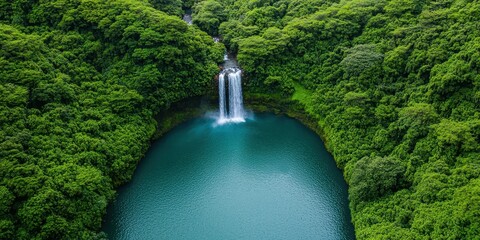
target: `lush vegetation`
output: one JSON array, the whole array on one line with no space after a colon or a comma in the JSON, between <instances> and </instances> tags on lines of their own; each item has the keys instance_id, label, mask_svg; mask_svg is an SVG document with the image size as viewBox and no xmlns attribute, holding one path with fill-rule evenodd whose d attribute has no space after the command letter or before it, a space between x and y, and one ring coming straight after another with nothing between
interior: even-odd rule
<instances>
[{"instance_id":1,"label":"lush vegetation","mask_svg":"<svg viewBox=\"0 0 480 240\"><path fill-rule=\"evenodd\" d=\"M222 59L223 45L214 43L201 29L212 35L220 34L228 48L235 53L246 75L248 94L297 101L322 130L327 144L349 184L350 205L357 237L361 239L478 239L480 231L480 2L476 0L277 0L68 0L35 1L15 0L0 0L0 239L95 239L105 237L98 231L107 205L113 198L115 188L130 179L137 163L147 148L156 126L154 116L180 100L205 93L218 69L216 64ZM188 26L179 19L183 8L192 6L194 26Z\"/></svg>"},{"instance_id":2,"label":"lush vegetation","mask_svg":"<svg viewBox=\"0 0 480 240\"><path fill-rule=\"evenodd\" d=\"M349 193L354 226L358 239L479 239L480 233L480 23L480 2L475 0L425 0L421 1L405 0L235 0L205 0L195 4L193 20L202 29L212 34L219 33L230 50L238 53L238 60L246 74L250 94L268 94L299 101L323 130L329 147L350 186Z\"/></svg>"},{"instance_id":3,"label":"lush vegetation","mask_svg":"<svg viewBox=\"0 0 480 240\"><path fill-rule=\"evenodd\" d=\"M177 14L181 9L178 4L172 8L166 1L108 0L62 0L42 1L0 0L0 239L95 239L105 237L99 232L107 204L114 198L114 188L130 179L137 163L149 146L149 141L156 129L155 114L169 107L171 103L192 96L202 95L208 90L214 75L218 72L217 63L223 59L223 45L214 43L206 33L186 24L177 16L170 16L152 7L152 5Z\"/></svg>"}]
</instances>

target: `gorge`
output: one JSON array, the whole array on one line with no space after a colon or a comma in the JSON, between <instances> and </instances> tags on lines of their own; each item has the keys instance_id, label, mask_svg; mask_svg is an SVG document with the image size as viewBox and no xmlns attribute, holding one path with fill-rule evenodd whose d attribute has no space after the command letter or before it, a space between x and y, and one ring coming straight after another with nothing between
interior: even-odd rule
<instances>
[{"instance_id":1,"label":"gorge","mask_svg":"<svg viewBox=\"0 0 480 240\"><path fill-rule=\"evenodd\" d=\"M131 182L121 188L118 197L108 211L104 229L110 239L312 239L355 239L348 206L347 188L340 172L318 136L295 120L271 114L253 114L247 119L243 104L241 71L233 58L225 54L222 69L218 76L218 114L210 114L189 121L175 128L153 144L146 156L139 165Z\"/></svg>"},{"instance_id":2,"label":"gorge","mask_svg":"<svg viewBox=\"0 0 480 240\"><path fill-rule=\"evenodd\" d=\"M217 237L249 235L267 238L275 234L301 238L325 234L334 238L353 238L365 239L477 239L480 234L480 21L480 2L476 0L195 0L58 0L38 1L11 0L0 3L0 239L75 239L136 238L138 229L117 229L147 220L145 232L156 232L152 224L170 217L185 221L194 212L204 222L165 222L165 228L187 236L190 230L204 236L214 236L214 226L231 226L232 235L219 231ZM320 139L294 120L283 116L263 115L258 112L285 114L299 120L319 135L332 158L326 156ZM220 67L226 50L238 61L237 68ZM268 224L263 233L252 211ZM170 197L179 197L178 205L166 205ZM208 149L212 149L218 158L206 158ZM295 222L277 222L289 214ZM204 208L188 206L187 197ZM240 221L230 224L226 215L234 216ZM187 16L182 20L185 9L192 9L191 17ZM304 214L305 225L298 216L308 211L316 214ZM286 231L287 225L299 230L295 233ZM341 235L329 235L335 227ZM182 214L163 214L173 209ZM162 195L156 187L163 188L168 194ZM211 195L196 194L203 189ZM161 205L154 210L148 203ZM323 166L324 160L336 166ZM256 113L250 118L249 108ZM247 227L255 231L240 231Z\"/></svg>"}]
</instances>

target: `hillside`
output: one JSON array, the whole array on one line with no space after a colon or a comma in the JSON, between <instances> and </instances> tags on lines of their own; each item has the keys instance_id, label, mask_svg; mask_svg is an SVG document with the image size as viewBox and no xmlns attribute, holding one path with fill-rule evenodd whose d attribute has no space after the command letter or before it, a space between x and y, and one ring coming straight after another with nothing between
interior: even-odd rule
<instances>
[{"instance_id":1,"label":"hillside","mask_svg":"<svg viewBox=\"0 0 480 240\"><path fill-rule=\"evenodd\" d=\"M296 102L322 131L325 142L349 186L349 200L357 239L478 239L480 228L480 3L476 0L342 0L186 0L52 0L48 1L0 0L0 239L104 239L100 229L107 205L115 196L115 189L130 180L137 164L148 148L157 126L155 116L179 101L206 94L211 88L226 46L237 57L244 74L246 93L252 97ZM192 7L194 26L185 24L180 17L184 9ZM223 43L214 43L211 36L221 36Z\"/></svg>"},{"instance_id":2,"label":"hillside","mask_svg":"<svg viewBox=\"0 0 480 240\"><path fill-rule=\"evenodd\" d=\"M137 163L149 146L149 141L156 129L155 114L169 107L171 103L193 96L203 95L210 87L213 76L218 72L217 62L221 61L224 49L222 44L215 44L207 34L186 24L178 16L171 16L155 9L145 1L127 0L107 1L60 0L56 1L0 1L0 200L0 239L94 239L103 237L99 232L107 204L114 196L114 188L130 180Z\"/></svg>"},{"instance_id":3,"label":"hillside","mask_svg":"<svg viewBox=\"0 0 480 240\"><path fill-rule=\"evenodd\" d=\"M194 6L193 22L211 34L220 34L229 49L238 53L238 60L248 77L248 92L267 95L276 95L280 98L289 97L302 103L305 109L324 131L326 142L349 185L349 198L357 239L477 239L480 234L480 43L480 2L465 0L419 1L407 0L347 0L341 1L301 0L259 1L204 0Z\"/></svg>"}]
</instances>

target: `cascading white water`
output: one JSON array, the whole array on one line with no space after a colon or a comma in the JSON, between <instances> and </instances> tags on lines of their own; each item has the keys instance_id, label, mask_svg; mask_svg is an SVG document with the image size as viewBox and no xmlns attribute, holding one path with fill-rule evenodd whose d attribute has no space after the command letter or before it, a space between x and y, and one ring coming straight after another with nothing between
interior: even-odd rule
<instances>
[{"instance_id":1,"label":"cascading white water","mask_svg":"<svg viewBox=\"0 0 480 240\"><path fill-rule=\"evenodd\" d=\"M243 98L242 94L241 77L241 70L237 70L237 71L228 74L229 86L229 118L234 122L242 122L244 121Z\"/></svg>"},{"instance_id":2,"label":"cascading white water","mask_svg":"<svg viewBox=\"0 0 480 240\"><path fill-rule=\"evenodd\" d=\"M188 25L192 25L192 18L191 14L185 14L183 15L183 19Z\"/></svg>"},{"instance_id":3,"label":"cascading white water","mask_svg":"<svg viewBox=\"0 0 480 240\"><path fill-rule=\"evenodd\" d=\"M225 73L221 72L219 76L219 122L225 122L226 118L227 118L226 113L226 104L225 97L226 99L225 86Z\"/></svg>"},{"instance_id":4,"label":"cascading white water","mask_svg":"<svg viewBox=\"0 0 480 240\"><path fill-rule=\"evenodd\" d=\"M241 70L235 67L233 68L229 68L222 71L219 76L219 116L218 123L222 124L228 122L245 122L245 113L243 107L243 101L241 81ZM226 79L228 82L228 111L227 113L226 90L227 84L225 84Z\"/></svg>"}]
</instances>

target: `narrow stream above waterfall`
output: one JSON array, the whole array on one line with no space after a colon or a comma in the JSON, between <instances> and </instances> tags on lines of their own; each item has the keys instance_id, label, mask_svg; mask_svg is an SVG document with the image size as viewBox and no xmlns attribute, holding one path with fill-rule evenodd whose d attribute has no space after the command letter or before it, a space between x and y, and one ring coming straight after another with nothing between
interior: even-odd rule
<instances>
[{"instance_id":1,"label":"narrow stream above waterfall","mask_svg":"<svg viewBox=\"0 0 480 240\"><path fill-rule=\"evenodd\" d=\"M189 25L192 25L192 11L193 10L190 9L186 10L184 14L182 19Z\"/></svg>"}]
</instances>

